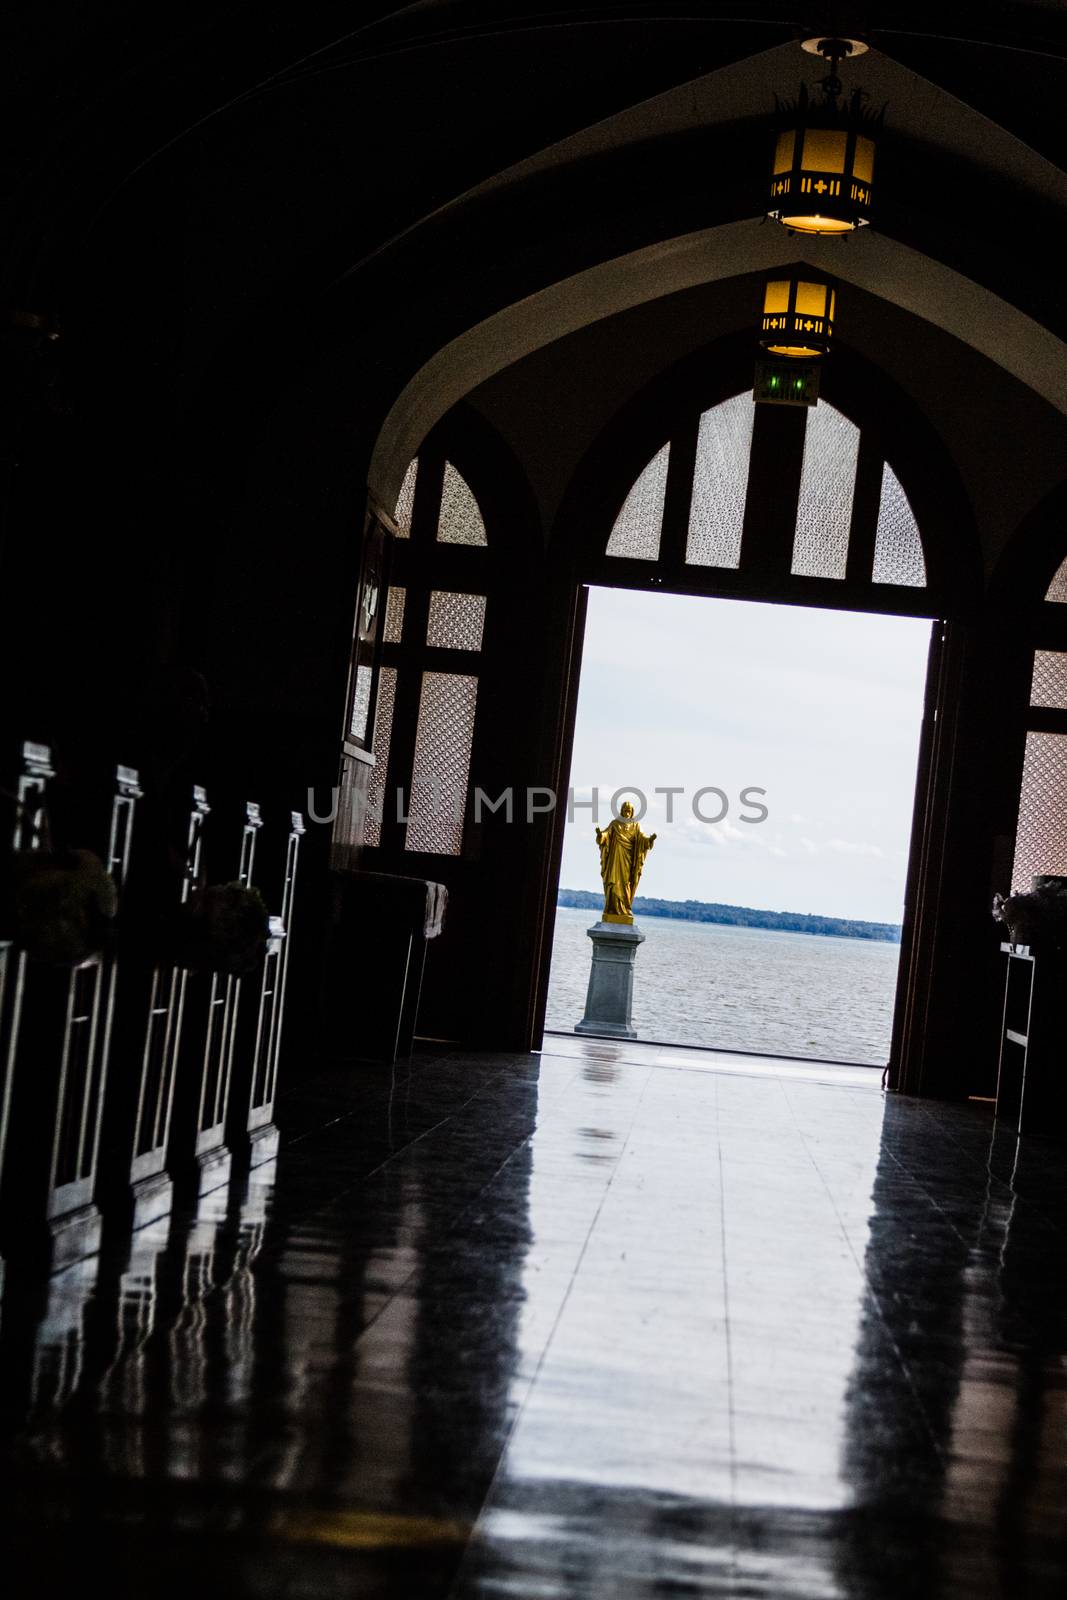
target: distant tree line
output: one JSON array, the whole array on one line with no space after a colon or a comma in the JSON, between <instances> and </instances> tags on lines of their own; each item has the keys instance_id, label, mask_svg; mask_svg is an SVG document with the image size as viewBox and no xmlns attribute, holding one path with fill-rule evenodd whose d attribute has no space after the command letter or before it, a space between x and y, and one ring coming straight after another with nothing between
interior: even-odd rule
<instances>
[{"instance_id":1,"label":"distant tree line","mask_svg":"<svg viewBox=\"0 0 1067 1600\"><path fill-rule=\"evenodd\" d=\"M771 911L755 908L688 900L682 902L639 896L634 901L635 913L687 921L899 943L901 934L900 925L811 914ZM563 907L600 911L603 905L603 896L593 892L560 888L556 902Z\"/></svg>"}]
</instances>

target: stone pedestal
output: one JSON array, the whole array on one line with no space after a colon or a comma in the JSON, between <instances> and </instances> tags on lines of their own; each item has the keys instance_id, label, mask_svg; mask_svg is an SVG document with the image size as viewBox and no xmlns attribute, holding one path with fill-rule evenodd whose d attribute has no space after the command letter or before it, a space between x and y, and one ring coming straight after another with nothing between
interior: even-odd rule
<instances>
[{"instance_id":1,"label":"stone pedestal","mask_svg":"<svg viewBox=\"0 0 1067 1600\"><path fill-rule=\"evenodd\" d=\"M629 1039L638 1038L631 1021L634 966L637 948L646 938L635 925L600 922L586 930L593 945L591 970L584 1017L574 1028L579 1033Z\"/></svg>"}]
</instances>

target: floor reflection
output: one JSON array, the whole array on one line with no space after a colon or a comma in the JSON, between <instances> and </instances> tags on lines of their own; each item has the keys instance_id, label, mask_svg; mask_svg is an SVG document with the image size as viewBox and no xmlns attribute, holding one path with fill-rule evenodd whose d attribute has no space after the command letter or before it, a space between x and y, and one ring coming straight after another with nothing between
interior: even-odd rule
<instances>
[{"instance_id":1,"label":"floor reflection","mask_svg":"<svg viewBox=\"0 0 1067 1600\"><path fill-rule=\"evenodd\" d=\"M57 1409L67 1404L77 1391L82 1377L86 1338L86 1316L96 1288L98 1269L98 1258L89 1258L52 1277L47 1286L44 1311L36 1330L30 1398L30 1408L34 1413Z\"/></svg>"},{"instance_id":2,"label":"floor reflection","mask_svg":"<svg viewBox=\"0 0 1067 1600\"><path fill-rule=\"evenodd\" d=\"M159 1274L170 1234L170 1217L161 1218L132 1236L125 1266L119 1276L114 1353L103 1373L99 1387L99 1403L103 1420L102 1455L107 1471L145 1477L150 1470L150 1456L153 1446L158 1447L159 1436L153 1422L150 1436L145 1430L153 1398L150 1383L150 1358L160 1295Z\"/></svg>"},{"instance_id":3,"label":"floor reflection","mask_svg":"<svg viewBox=\"0 0 1067 1600\"><path fill-rule=\"evenodd\" d=\"M681 1593L884 1600L891 1595L1059 1595L1067 1572L1063 1445L1067 1416L1067 1180L1058 1149L1003 1136L978 1109L885 1100L870 1084L677 1067L626 1053L426 1058L394 1073L315 1080L294 1104L280 1160L46 1283L9 1282L2 1313L7 1553L34 1559L36 1594L68 1593L94 1565L113 1574L116 1595L179 1595L195 1583L236 1596L641 1597Z\"/></svg>"}]
</instances>

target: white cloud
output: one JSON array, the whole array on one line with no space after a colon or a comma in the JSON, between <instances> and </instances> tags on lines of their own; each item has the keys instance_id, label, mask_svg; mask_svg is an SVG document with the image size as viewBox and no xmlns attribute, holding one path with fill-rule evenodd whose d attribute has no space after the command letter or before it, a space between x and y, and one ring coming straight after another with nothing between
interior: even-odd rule
<instances>
[{"instance_id":1,"label":"white cloud","mask_svg":"<svg viewBox=\"0 0 1067 1600\"><path fill-rule=\"evenodd\" d=\"M650 802L645 828L660 835L642 881L642 891L672 899L693 898L884 920L898 920L909 842L929 624L909 619L593 588L590 597L572 776L580 799L589 800L593 773L619 773L618 780L598 782L603 824L612 792L626 779L638 783ZM567 829L561 882L568 887L592 886L600 877L588 809ZM731 803L721 824L704 824L692 817L692 794L708 785L722 788ZM762 787L771 817L757 825L744 823L740 794L745 787ZM686 787L674 801L674 824L667 826L665 800L652 791L669 783ZM706 796L703 809L714 816L715 797Z\"/></svg>"}]
</instances>

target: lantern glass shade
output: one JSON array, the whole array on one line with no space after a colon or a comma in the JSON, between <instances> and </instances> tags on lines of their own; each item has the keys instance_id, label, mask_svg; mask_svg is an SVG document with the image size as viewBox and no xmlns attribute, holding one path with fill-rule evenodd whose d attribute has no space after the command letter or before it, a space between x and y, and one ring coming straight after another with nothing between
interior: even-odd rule
<instances>
[{"instance_id":1,"label":"lantern glass shade","mask_svg":"<svg viewBox=\"0 0 1067 1600\"><path fill-rule=\"evenodd\" d=\"M764 307L764 315L782 313L786 313L789 307L790 285L788 280L770 282L765 286Z\"/></svg>"},{"instance_id":2,"label":"lantern glass shade","mask_svg":"<svg viewBox=\"0 0 1067 1600\"><path fill-rule=\"evenodd\" d=\"M839 175L844 171L846 155L846 135L843 131L817 128L810 128L804 132L802 165L804 169Z\"/></svg>"},{"instance_id":3,"label":"lantern glass shade","mask_svg":"<svg viewBox=\"0 0 1067 1600\"><path fill-rule=\"evenodd\" d=\"M875 147L873 139L862 136L857 136L855 154L853 164L853 177L859 183L865 184L869 187L873 182Z\"/></svg>"},{"instance_id":4,"label":"lantern glass shade","mask_svg":"<svg viewBox=\"0 0 1067 1600\"><path fill-rule=\"evenodd\" d=\"M774 164L774 175L788 173L792 167L796 138L795 131L790 129L782 132L777 139Z\"/></svg>"},{"instance_id":5,"label":"lantern glass shade","mask_svg":"<svg viewBox=\"0 0 1067 1600\"><path fill-rule=\"evenodd\" d=\"M761 343L770 353L800 360L816 359L828 353L832 337L835 306L835 289L825 280L798 277L770 281L765 285L762 320Z\"/></svg>"},{"instance_id":6,"label":"lantern glass shade","mask_svg":"<svg viewBox=\"0 0 1067 1600\"><path fill-rule=\"evenodd\" d=\"M868 223L873 190L876 132L880 124L857 111L835 113L824 108L808 110L806 98L796 110L794 124L779 131L774 147L768 214L796 233L812 236L840 236Z\"/></svg>"}]
</instances>

